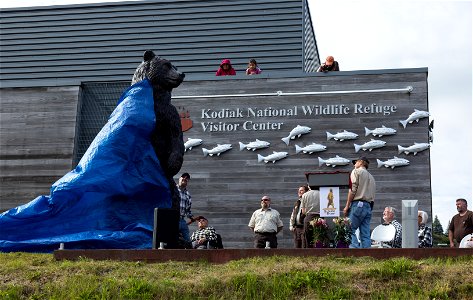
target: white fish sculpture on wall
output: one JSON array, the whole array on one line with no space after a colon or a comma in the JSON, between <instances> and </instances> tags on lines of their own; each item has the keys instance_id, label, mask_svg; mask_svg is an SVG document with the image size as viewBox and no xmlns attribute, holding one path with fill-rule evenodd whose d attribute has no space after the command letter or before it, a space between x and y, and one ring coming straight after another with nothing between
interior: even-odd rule
<instances>
[{"instance_id":1,"label":"white fish sculpture on wall","mask_svg":"<svg viewBox=\"0 0 473 300\"><path fill-rule=\"evenodd\" d=\"M185 149L185 153L188 150L192 150L193 147L200 145L203 143L203 140L201 139L188 138L188 140L184 143Z\"/></svg>"},{"instance_id":2,"label":"white fish sculpture on wall","mask_svg":"<svg viewBox=\"0 0 473 300\"><path fill-rule=\"evenodd\" d=\"M247 144L245 144L241 142L239 142L240 147L240 151L241 151L246 148L247 150L251 150L254 151L258 149L266 148L270 146L270 143L265 141L262 141L257 139L253 142L251 142Z\"/></svg>"},{"instance_id":3,"label":"white fish sculpture on wall","mask_svg":"<svg viewBox=\"0 0 473 300\"><path fill-rule=\"evenodd\" d=\"M297 145L295 146L296 154L301 152L311 154L315 152L319 152L324 151L328 148L327 147L321 144L313 143L303 147L301 147Z\"/></svg>"},{"instance_id":4,"label":"white fish sculpture on wall","mask_svg":"<svg viewBox=\"0 0 473 300\"><path fill-rule=\"evenodd\" d=\"M395 167L406 166L410 164L409 160L401 158L394 156L395 157L384 162L378 159L377 160L378 165L377 167L379 168L383 166L383 165L387 168L389 168L394 169Z\"/></svg>"},{"instance_id":5,"label":"white fish sculpture on wall","mask_svg":"<svg viewBox=\"0 0 473 300\"><path fill-rule=\"evenodd\" d=\"M387 135L392 135L396 134L396 130L392 128L385 127L383 124L382 127L371 130L366 127L365 128L365 136L367 136L370 134L374 135L372 136L377 136L381 137Z\"/></svg>"},{"instance_id":6,"label":"white fish sculpture on wall","mask_svg":"<svg viewBox=\"0 0 473 300\"><path fill-rule=\"evenodd\" d=\"M415 109L414 108L414 112L410 114L408 118L405 120L400 120L400 122L403 126L405 129L408 123L413 123L414 121L419 122L419 119L429 117L430 115L430 113L426 111L422 111Z\"/></svg>"},{"instance_id":7,"label":"white fish sculpture on wall","mask_svg":"<svg viewBox=\"0 0 473 300\"><path fill-rule=\"evenodd\" d=\"M334 134L329 133L331 132L326 132L327 134L327 141L333 138L334 140L341 141L355 139L359 138L358 137L358 135L352 132L349 132L345 130L342 132L341 132Z\"/></svg>"},{"instance_id":8,"label":"white fish sculpture on wall","mask_svg":"<svg viewBox=\"0 0 473 300\"><path fill-rule=\"evenodd\" d=\"M318 156L319 166L321 166L325 163L328 166L333 166L331 167L340 166L346 165L350 163L350 160L347 159L336 155L336 157L330 158L326 160L325 160Z\"/></svg>"},{"instance_id":9,"label":"white fish sculpture on wall","mask_svg":"<svg viewBox=\"0 0 473 300\"><path fill-rule=\"evenodd\" d=\"M295 139L297 136L298 138L303 134L305 134L310 133L311 129L310 127L298 125L293 129L292 129L288 136L281 139L282 141L286 143L286 145L289 145L290 139Z\"/></svg>"},{"instance_id":10,"label":"white fish sculpture on wall","mask_svg":"<svg viewBox=\"0 0 473 300\"><path fill-rule=\"evenodd\" d=\"M430 147L430 144L428 143L413 143L415 144L408 147L403 147L399 145L398 146L398 152L399 154L403 152L407 155L410 153L414 153L415 156L418 152L424 151Z\"/></svg>"},{"instance_id":11,"label":"white fish sculpture on wall","mask_svg":"<svg viewBox=\"0 0 473 300\"><path fill-rule=\"evenodd\" d=\"M355 152L357 153L361 148L364 152L365 151L367 150L372 151L372 149L384 147L387 144L384 141L371 139L372 140L365 143L362 145L354 144Z\"/></svg>"},{"instance_id":12,"label":"white fish sculpture on wall","mask_svg":"<svg viewBox=\"0 0 473 300\"><path fill-rule=\"evenodd\" d=\"M217 144L217 146L211 149L202 148L205 157L206 156L208 155L211 156L215 155L220 156L220 154L233 148L231 144Z\"/></svg>"},{"instance_id":13,"label":"white fish sculpture on wall","mask_svg":"<svg viewBox=\"0 0 473 300\"><path fill-rule=\"evenodd\" d=\"M274 163L277 161L287 157L288 156L288 152L278 152L274 151L273 153L267 156L263 156L259 154L258 155L258 162L262 162L263 161L266 163L270 162Z\"/></svg>"}]
</instances>

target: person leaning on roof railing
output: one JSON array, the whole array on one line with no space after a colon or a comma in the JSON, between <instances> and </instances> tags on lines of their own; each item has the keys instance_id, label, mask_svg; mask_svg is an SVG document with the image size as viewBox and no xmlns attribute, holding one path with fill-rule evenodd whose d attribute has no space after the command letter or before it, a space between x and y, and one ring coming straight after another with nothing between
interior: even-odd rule
<instances>
[{"instance_id":1,"label":"person leaning on roof railing","mask_svg":"<svg viewBox=\"0 0 473 300\"><path fill-rule=\"evenodd\" d=\"M339 65L337 61L335 61L333 56L329 56L325 59L327 60L317 69L317 72L324 72L335 71L339 71Z\"/></svg>"},{"instance_id":2,"label":"person leaning on roof railing","mask_svg":"<svg viewBox=\"0 0 473 300\"><path fill-rule=\"evenodd\" d=\"M248 66L246 70L246 75L257 75L262 73L262 70L259 68L255 59L250 59Z\"/></svg>"},{"instance_id":3,"label":"person leaning on roof railing","mask_svg":"<svg viewBox=\"0 0 473 300\"><path fill-rule=\"evenodd\" d=\"M216 76L231 76L236 75L236 72L234 68L232 67L231 62L229 59L223 59L221 62L220 66L216 73Z\"/></svg>"}]
</instances>

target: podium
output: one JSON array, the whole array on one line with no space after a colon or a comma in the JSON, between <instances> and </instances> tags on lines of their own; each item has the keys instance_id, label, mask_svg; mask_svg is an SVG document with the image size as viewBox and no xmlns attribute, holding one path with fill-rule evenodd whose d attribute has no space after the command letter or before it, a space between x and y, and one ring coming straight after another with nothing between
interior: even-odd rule
<instances>
[{"instance_id":1,"label":"podium","mask_svg":"<svg viewBox=\"0 0 473 300\"><path fill-rule=\"evenodd\" d=\"M331 172L311 172L305 173L306 179L309 186L312 190L319 190L320 194L319 212L319 216L323 217L327 222L328 228L329 230L328 235L330 240L333 241L335 237L335 224L333 221L334 218L339 217L340 211L340 207L339 207L336 210L332 202L331 208L329 203L327 207L322 206L324 192L328 190L333 190L329 188L334 188L334 192L331 198L333 201L335 193L337 196L339 191L335 191L335 188L341 189L345 189L349 188L350 172L344 171L333 171ZM341 206L340 201L338 201L338 205L336 206ZM339 200L336 196L335 199ZM337 203L337 200L334 201Z\"/></svg>"},{"instance_id":2,"label":"podium","mask_svg":"<svg viewBox=\"0 0 473 300\"><path fill-rule=\"evenodd\" d=\"M330 187L349 188L349 182L350 172L344 171L335 171L333 172L311 172L305 173L308 185L313 189L317 189L321 187Z\"/></svg>"},{"instance_id":3,"label":"podium","mask_svg":"<svg viewBox=\"0 0 473 300\"><path fill-rule=\"evenodd\" d=\"M160 243L166 244L166 248L173 249L178 248L179 228L179 221L180 215L179 210L170 208L155 208L154 213L154 221L153 236L152 249L156 249L159 248Z\"/></svg>"}]
</instances>

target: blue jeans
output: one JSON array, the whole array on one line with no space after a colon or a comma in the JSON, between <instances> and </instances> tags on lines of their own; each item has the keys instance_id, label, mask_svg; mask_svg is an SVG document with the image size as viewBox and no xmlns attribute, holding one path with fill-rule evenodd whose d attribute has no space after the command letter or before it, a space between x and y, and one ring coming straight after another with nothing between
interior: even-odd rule
<instances>
[{"instance_id":1,"label":"blue jeans","mask_svg":"<svg viewBox=\"0 0 473 300\"><path fill-rule=\"evenodd\" d=\"M352 231L350 248L371 248L370 229L370 223L372 214L370 205L368 202L360 201L353 201L351 204L349 216L351 223L351 227ZM355 233L355 232L359 227L361 246Z\"/></svg>"},{"instance_id":2,"label":"blue jeans","mask_svg":"<svg viewBox=\"0 0 473 300\"><path fill-rule=\"evenodd\" d=\"M179 229L179 233L182 234L183 238L187 241L190 242L190 238L189 229L185 218L180 218Z\"/></svg>"}]
</instances>

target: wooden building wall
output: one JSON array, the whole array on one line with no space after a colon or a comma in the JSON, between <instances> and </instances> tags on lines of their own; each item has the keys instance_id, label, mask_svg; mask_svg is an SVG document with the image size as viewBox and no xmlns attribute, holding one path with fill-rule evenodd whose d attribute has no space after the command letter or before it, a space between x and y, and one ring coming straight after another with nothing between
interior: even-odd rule
<instances>
[{"instance_id":1,"label":"wooden building wall","mask_svg":"<svg viewBox=\"0 0 473 300\"><path fill-rule=\"evenodd\" d=\"M365 154L371 161L370 169L377 182L377 194L371 227L380 223L383 209L388 205L400 208L402 199L419 199L419 208L431 213L430 156L429 149L414 155L398 154L397 145L409 146L416 142L428 142L428 119L421 119L418 123L408 124L405 130L398 121L406 119L415 109L428 110L427 69L403 69L396 70L360 71L276 77L243 77L197 80L187 80L173 92L173 102L192 123L192 128L184 132L184 138L202 138L204 144L186 152L182 172L189 172L192 177L189 188L193 198L193 213L205 215L223 237L225 248L252 247L252 235L247 225L253 211L259 207L261 196L267 193L273 200L272 206L282 214L285 229L279 235L280 247L292 247L292 237L289 231L289 218L298 186L306 182L305 172L351 171L352 165L333 168L318 164L317 157L330 158L339 155L350 160ZM0 110L0 209L5 210L27 202L42 194L49 194L49 187L72 168L74 144L81 136L78 126L78 87L30 88L1 89ZM353 143L362 144L373 137L364 135L364 126L373 129L383 125L396 129L397 135L377 138L387 142L386 147L367 152L355 153ZM376 168L376 159L387 160L395 156L410 159L410 166L392 169ZM291 141L289 147L281 141L297 124L312 127L311 133ZM248 108L255 110L297 110L297 115L248 117ZM326 132L336 133L345 129L359 134L358 140L341 142L327 139ZM311 154L295 154L295 145L304 146L313 142L327 145L327 151ZM304 114L304 108L315 106L323 108L328 106L347 107L346 113ZM257 154L268 155L274 151L288 151L289 157L274 163L258 163ZM255 151L239 150L238 142L248 143L257 139L271 142L270 148ZM231 143L233 148L219 156L204 157L202 148L212 149L217 144ZM280 124L274 130L243 130L244 122ZM208 122L232 124L237 130L203 130ZM359 93L349 91L389 89L402 89L413 86L412 93L370 91ZM241 110L241 117L211 117L213 112L233 112ZM277 90L286 93L311 92L336 92L331 94L277 95ZM117 89L119 95L124 83L105 83L109 90ZM388 113L370 111L374 107L387 107L394 111ZM342 189L340 195L342 207L345 203L346 190ZM235 96L228 95L265 94L269 95ZM227 96L213 98L208 96L223 94ZM355 104L364 112L355 111ZM104 123L108 115L100 116ZM104 100L97 96L97 103ZM108 100L115 103L117 99Z\"/></svg>"},{"instance_id":2,"label":"wooden building wall","mask_svg":"<svg viewBox=\"0 0 473 300\"><path fill-rule=\"evenodd\" d=\"M316 172L351 171L354 166L350 165L333 168L318 164L318 156L327 159L338 155L351 160L363 155L367 156L371 162L369 170L376 179L377 187L376 203L373 212L372 227L380 224L384 207L389 205L398 208L400 217L402 200L419 199L419 208L431 213L430 160L429 149L414 155L398 154L397 145L409 146L417 142L428 142L428 119L421 119L418 123L410 124L404 129L399 121L407 118L415 109L428 110L427 95L427 72L423 69L410 72L396 72L356 74L345 72L332 76L327 75L273 79L257 79L185 82L173 93L175 105L180 107L193 123L192 128L184 133L184 138L203 138L203 144L185 153L185 160L181 172L189 172L192 176L189 189L193 197L193 213L207 216L211 224L223 235L225 247L252 247L252 235L247 225L253 211L259 208L261 196L267 194L273 199L272 206L280 212L283 218L284 229L279 236L280 247L292 247L292 236L289 230L289 219L297 194L297 188L306 182L305 172ZM276 96L277 90L284 93L390 89L400 89L413 86L413 92L379 92L308 95ZM302 107L343 105L350 110L345 114L319 114L305 115ZM297 115L282 117L263 116L259 117L248 116L249 107L255 111L269 109L297 110ZM376 159L387 160L396 156L410 160L410 166L392 169L377 168ZM311 133L291 141L288 147L282 140L297 125L310 126ZM274 163L262 163L257 161L257 154L268 155L274 151L289 151L289 157ZM295 154L295 145L304 146L314 142L327 146L327 151L311 154ZM388 142L385 147L368 151L355 152L354 143L363 144L373 138ZM374 129L383 125L398 130L396 135L380 137L366 136L364 127ZM239 150L239 142L248 143L257 139L271 142L270 148L255 151ZM334 134L343 130L353 131L359 135L358 139L350 141L327 140L327 131ZM212 149L218 144L232 144L232 149L218 156L204 156L202 148ZM281 124L274 130L243 130L244 122ZM238 97L234 96L193 98L184 99L178 97L191 95L246 94L264 94L265 92L274 96L258 96ZM203 126L209 122L231 124L237 130L204 130ZM340 192L340 205L343 209L346 202L347 190L343 188ZM208 118L215 114L230 114L241 110L241 116ZM372 107L385 107L392 111L394 106L394 111L389 113L370 111ZM355 105L362 107L363 113L355 112Z\"/></svg>"},{"instance_id":3,"label":"wooden building wall","mask_svg":"<svg viewBox=\"0 0 473 300\"><path fill-rule=\"evenodd\" d=\"M12 88L0 89L0 211L6 210L28 202L40 195L48 195L50 186L71 169L75 135L79 87L57 87L45 88Z\"/></svg>"},{"instance_id":4,"label":"wooden building wall","mask_svg":"<svg viewBox=\"0 0 473 300\"><path fill-rule=\"evenodd\" d=\"M8 8L0 10L1 41L0 56L2 63L0 87L64 86L69 85L78 86L85 81L129 81L145 49L152 49L159 55L171 60L188 78L205 74L214 75L222 59L229 57L238 73L244 74L249 60L254 57L266 74L276 74L289 71L314 72L320 64L314 32L306 0L148 0L16 8Z\"/></svg>"}]
</instances>

